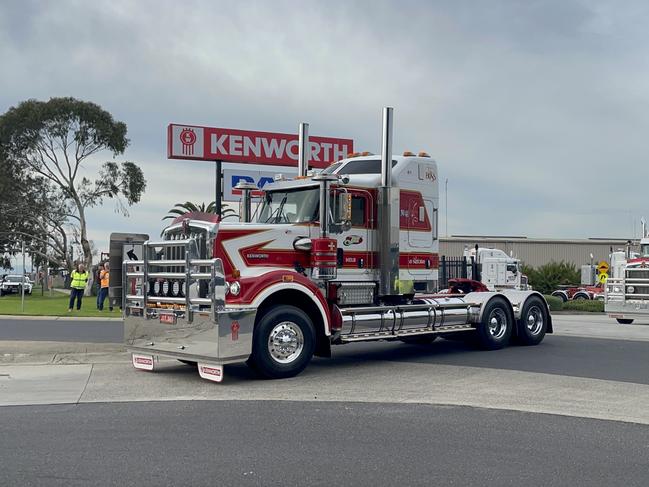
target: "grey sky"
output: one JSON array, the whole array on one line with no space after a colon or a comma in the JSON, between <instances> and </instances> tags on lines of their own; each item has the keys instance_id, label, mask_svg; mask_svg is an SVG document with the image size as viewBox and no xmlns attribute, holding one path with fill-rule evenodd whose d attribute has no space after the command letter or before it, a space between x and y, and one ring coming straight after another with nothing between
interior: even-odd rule
<instances>
[{"instance_id":1,"label":"grey sky","mask_svg":"<svg viewBox=\"0 0 649 487\"><path fill-rule=\"evenodd\" d=\"M28 98L47 99L52 96L71 96L96 102L128 125L131 144L124 158L140 162L148 182L147 193L128 219L116 214L111 202L90 212L90 235L103 251L110 231L142 231L155 235L162 229L161 218L176 201L209 201L214 193L212 164L166 160L166 124L173 122L295 133L299 121L309 121L312 134L355 138L356 149L379 151L381 107L395 106L395 152L426 150L439 162L441 181L449 177L449 234L498 234L555 237L632 236L634 220L649 214L647 148L649 85L649 4L641 1L445 1L353 2L79 1L35 2L6 0L0 4L0 112Z\"/></svg>"}]
</instances>

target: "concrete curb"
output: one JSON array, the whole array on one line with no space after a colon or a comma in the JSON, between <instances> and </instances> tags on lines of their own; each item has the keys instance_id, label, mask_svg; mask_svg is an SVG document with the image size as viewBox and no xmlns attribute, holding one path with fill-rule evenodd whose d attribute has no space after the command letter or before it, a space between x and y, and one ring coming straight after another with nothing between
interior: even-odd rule
<instances>
[{"instance_id":1,"label":"concrete curb","mask_svg":"<svg viewBox=\"0 0 649 487\"><path fill-rule=\"evenodd\" d=\"M589 312L585 311L567 310L561 310L557 311L551 311L552 316L553 315L578 315L599 316L606 316L608 315L604 312Z\"/></svg>"}]
</instances>

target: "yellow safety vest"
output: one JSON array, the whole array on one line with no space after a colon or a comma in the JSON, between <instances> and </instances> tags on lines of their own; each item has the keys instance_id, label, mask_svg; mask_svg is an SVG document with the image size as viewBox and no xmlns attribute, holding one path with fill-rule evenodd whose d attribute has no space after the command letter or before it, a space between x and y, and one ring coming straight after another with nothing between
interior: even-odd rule
<instances>
[{"instance_id":1,"label":"yellow safety vest","mask_svg":"<svg viewBox=\"0 0 649 487\"><path fill-rule=\"evenodd\" d=\"M89 276L87 271L81 273L77 271L73 271L71 275L72 280L71 281L71 288L80 289L84 289L88 280Z\"/></svg>"}]
</instances>

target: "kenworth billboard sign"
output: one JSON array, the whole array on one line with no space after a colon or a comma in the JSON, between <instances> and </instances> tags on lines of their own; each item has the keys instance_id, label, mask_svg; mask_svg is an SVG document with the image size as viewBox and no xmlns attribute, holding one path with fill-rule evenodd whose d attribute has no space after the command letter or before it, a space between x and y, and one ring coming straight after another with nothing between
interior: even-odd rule
<instances>
[{"instance_id":1,"label":"kenworth billboard sign","mask_svg":"<svg viewBox=\"0 0 649 487\"><path fill-rule=\"evenodd\" d=\"M189 125L171 124L168 127L168 158L245 163L267 165L292 166L297 167L298 151L298 135L294 134L249 131L225 128L218 128ZM343 158L353 151L353 140L338 138L311 136L309 140L310 151L307 166L318 169L322 169Z\"/></svg>"}]
</instances>

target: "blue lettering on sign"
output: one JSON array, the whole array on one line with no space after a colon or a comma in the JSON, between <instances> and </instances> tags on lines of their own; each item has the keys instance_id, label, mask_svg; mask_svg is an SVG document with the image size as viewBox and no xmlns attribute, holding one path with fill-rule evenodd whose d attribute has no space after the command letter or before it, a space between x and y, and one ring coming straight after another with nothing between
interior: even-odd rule
<instances>
[{"instance_id":1,"label":"blue lettering on sign","mask_svg":"<svg viewBox=\"0 0 649 487\"><path fill-rule=\"evenodd\" d=\"M259 188L263 188L267 183L271 183L273 182L273 178L269 177L261 177L257 185Z\"/></svg>"},{"instance_id":2,"label":"blue lettering on sign","mask_svg":"<svg viewBox=\"0 0 649 487\"><path fill-rule=\"evenodd\" d=\"M254 183L254 179L253 178L249 176L237 175L232 175L232 187L234 187L241 181L242 181L255 184Z\"/></svg>"}]
</instances>

